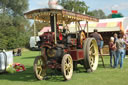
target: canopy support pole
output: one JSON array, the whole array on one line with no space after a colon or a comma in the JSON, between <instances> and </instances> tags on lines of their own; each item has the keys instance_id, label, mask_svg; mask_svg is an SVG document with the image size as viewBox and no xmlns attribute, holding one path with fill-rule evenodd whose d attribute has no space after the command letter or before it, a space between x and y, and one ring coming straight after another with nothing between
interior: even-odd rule
<instances>
[{"instance_id":1,"label":"canopy support pole","mask_svg":"<svg viewBox=\"0 0 128 85\"><path fill-rule=\"evenodd\" d=\"M55 44L57 44L57 34L56 36L57 32L56 27L57 23L55 22L57 22L56 17L57 19L56 14L54 14L54 25L55 37Z\"/></svg>"},{"instance_id":2,"label":"canopy support pole","mask_svg":"<svg viewBox=\"0 0 128 85\"><path fill-rule=\"evenodd\" d=\"M86 21L87 33L87 37L89 36L88 29L89 31L88 26L88 21Z\"/></svg>"},{"instance_id":3,"label":"canopy support pole","mask_svg":"<svg viewBox=\"0 0 128 85\"><path fill-rule=\"evenodd\" d=\"M34 31L33 29L34 33L35 40L36 42L36 20L34 16Z\"/></svg>"},{"instance_id":4,"label":"canopy support pole","mask_svg":"<svg viewBox=\"0 0 128 85\"><path fill-rule=\"evenodd\" d=\"M77 37L77 32L78 30L77 29L78 25L76 21L75 20L75 24L76 34L76 39Z\"/></svg>"}]
</instances>

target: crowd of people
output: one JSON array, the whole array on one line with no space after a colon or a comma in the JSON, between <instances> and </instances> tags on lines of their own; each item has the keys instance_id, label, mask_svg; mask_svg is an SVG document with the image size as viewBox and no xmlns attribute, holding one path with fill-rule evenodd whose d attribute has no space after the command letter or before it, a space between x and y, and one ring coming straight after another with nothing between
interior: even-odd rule
<instances>
[{"instance_id":1,"label":"crowd of people","mask_svg":"<svg viewBox=\"0 0 128 85\"><path fill-rule=\"evenodd\" d=\"M126 36L120 33L121 34L117 35L116 32L113 37L110 38L109 46L110 58L110 66L114 68L118 68L117 67L119 63L119 59L120 61L120 68L122 68L123 64L123 59L125 58L126 54L126 48L128 44L126 40ZM113 59L114 61L112 64Z\"/></svg>"},{"instance_id":2,"label":"crowd of people","mask_svg":"<svg viewBox=\"0 0 128 85\"><path fill-rule=\"evenodd\" d=\"M115 33L111 38L110 36L110 40L108 44L109 44L109 48L110 60L110 66L113 68L117 68L117 67L120 62L120 68L124 67L123 66L123 58L125 58L126 54L126 50L128 43L127 39L125 38L127 38L125 34L124 36L121 32L120 34ZM98 46L99 52L101 55L102 57L102 50L101 50L103 46L103 39L101 35L102 34L99 34L97 29L94 29L94 31L90 36L90 37L94 37L96 39Z\"/></svg>"}]
</instances>

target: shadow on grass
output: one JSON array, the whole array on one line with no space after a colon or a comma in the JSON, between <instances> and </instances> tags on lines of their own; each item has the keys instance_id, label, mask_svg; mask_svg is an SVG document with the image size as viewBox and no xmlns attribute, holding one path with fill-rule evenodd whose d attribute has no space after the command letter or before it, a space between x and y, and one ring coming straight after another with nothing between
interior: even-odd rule
<instances>
[{"instance_id":1,"label":"shadow on grass","mask_svg":"<svg viewBox=\"0 0 128 85\"><path fill-rule=\"evenodd\" d=\"M47 77L48 78L44 80L48 81L55 82L60 82L65 81L62 75L51 75L53 76L48 75Z\"/></svg>"},{"instance_id":2,"label":"shadow on grass","mask_svg":"<svg viewBox=\"0 0 128 85\"><path fill-rule=\"evenodd\" d=\"M31 82L35 82L38 81L36 82L40 81L36 79L38 78L36 78L34 72L33 71L33 67L29 67L31 68L26 68L26 71L14 73L15 74L7 73L0 74L0 80L4 80L17 81ZM64 81L64 79L60 71L59 75L58 72L56 75L53 71L52 73L48 73L46 77L47 77L44 81L58 82L60 82Z\"/></svg>"},{"instance_id":3,"label":"shadow on grass","mask_svg":"<svg viewBox=\"0 0 128 85\"><path fill-rule=\"evenodd\" d=\"M62 71L57 71L57 75L53 70L52 73L48 72L48 77L47 75L48 79L46 79L46 81L57 82L67 81L65 80L64 79L64 78L61 72ZM77 67L77 69L73 71L73 75L75 73L87 73L85 69L83 68L85 67Z\"/></svg>"},{"instance_id":4,"label":"shadow on grass","mask_svg":"<svg viewBox=\"0 0 128 85\"><path fill-rule=\"evenodd\" d=\"M33 56L29 57L24 57L20 59L33 59L37 56Z\"/></svg>"},{"instance_id":5,"label":"shadow on grass","mask_svg":"<svg viewBox=\"0 0 128 85\"><path fill-rule=\"evenodd\" d=\"M103 64L99 64L98 63L98 68L112 68L110 66L110 64L104 64L106 66L104 67Z\"/></svg>"},{"instance_id":6,"label":"shadow on grass","mask_svg":"<svg viewBox=\"0 0 128 85\"><path fill-rule=\"evenodd\" d=\"M36 81L38 80L34 77L33 68L34 67L29 67L31 68L26 68L26 71L22 72L18 72L13 74L7 73L1 74L0 76L0 80L4 80L17 81L26 81L27 82L32 81Z\"/></svg>"},{"instance_id":7,"label":"shadow on grass","mask_svg":"<svg viewBox=\"0 0 128 85\"><path fill-rule=\"evenodd\" d=\"M86 69L83 67L76 67L78 68L74 70L74 73L87 73Z\"/></svg>"},{"instance_id":8,"label":"shadow on grass","mask_svg":"<svg viewBox=\"0 0 128 85\"><path fill-rule=\"evenodd\" d=\"M36 82L37 81L38 83L39 79L38 81L35 76L33 71L33 67L28 67L30 68L26 68L26 71L20 72L19 72L12 74L8 73L0 74L0 80L4 80L17 81L32 82ZM58 70L55 74L54 70L50 70L52 71L48 72L46 77L48 77L43 81L54 82L60 82L65 81L63 76L60 70L58 73ZM74 73L80 73L78 74L83 73L87 73L85 69L83 68L85 67L78 67L77 70L74 70Z\"/></svg>"}]
</instances>

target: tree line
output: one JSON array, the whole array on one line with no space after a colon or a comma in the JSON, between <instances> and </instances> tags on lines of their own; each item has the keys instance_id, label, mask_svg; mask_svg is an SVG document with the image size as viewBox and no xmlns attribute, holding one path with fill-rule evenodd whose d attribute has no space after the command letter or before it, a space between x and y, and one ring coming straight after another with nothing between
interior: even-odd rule
<instances>
[{"instance_id":1,"label":"tree line","mask_svg":"<svg viewBox=\"0 0 128 85\"><path fill-rule=\"evenodd\" d=\"M29 26L29 22L28 20L24 18L24 13L23 15L24 11L26 11L28 8L28 0L0 0L0 49L12 49L20 47L23 47L27 45L29 36L30 34L30 30L28 29L30 25Z\"/></svg>"}]
</instances>

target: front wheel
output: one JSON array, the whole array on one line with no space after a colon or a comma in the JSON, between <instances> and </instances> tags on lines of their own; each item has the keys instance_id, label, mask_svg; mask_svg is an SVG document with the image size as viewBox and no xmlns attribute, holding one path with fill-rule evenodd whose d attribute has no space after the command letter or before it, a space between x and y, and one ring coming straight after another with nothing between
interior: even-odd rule
<instances>
[{"instance_id":1,"label":"front wheel","mask_svg":"<svg viewBox=\"0 0 128 85\"><path fill-rule=\"evenodd\" d=\"M38 80L43 80L45 75L46 75L46 63L43 57L41 56L37 56L34 61L34 71L35 75Z\"/></svg>"},{"instance_id":2,"label":"front wheel","mask_svg":"<svg viewBox=\"0 0 128 85\"><path fill-rule=\"evenodd\" d=\"M72 58L69 54L65 54L62 59L61 66L61 70L63 75L65 79L66 80L70 80L72 76L73 72L73 63Z\"/></svg>"}]
</instances>

